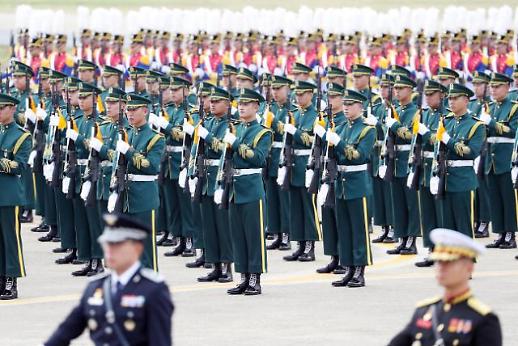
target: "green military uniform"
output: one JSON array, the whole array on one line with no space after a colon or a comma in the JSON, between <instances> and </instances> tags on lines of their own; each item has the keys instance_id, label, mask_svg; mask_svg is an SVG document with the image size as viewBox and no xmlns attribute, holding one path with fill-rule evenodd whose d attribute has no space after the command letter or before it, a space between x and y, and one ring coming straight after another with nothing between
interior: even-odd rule
<instances>
[{"instance_id":1,"label":"green military uniform","mask_svg":"<svg viewBox=\"0 0 518 346\"><path fill-rule=\"evenodd\" d=\"M20 207L24 202L23 182L21 178L21 173L26 167L32 146L30 133L18 125L14 121L0 125L0 182L3 192L0 196L0 291L0 299L12 299L17 297L13 293L16 289L16 278L26 276L23 254L20 223L19 218ZM4 94L0 94L0 107L15 106L19 103L17 99ZM6 289L6 281L15 286L8 293Z\"/></svg>"},{"instance_id":2,"label":"green military uniform","mask_svg":"<svg viewBox=\"0 0 518 346\"><path fill-rule=\"evenodd\" d=\"M119 82L116 87L116 88L120 88L124 86L125 85L119 85L125 82L121 79L123 75L123 71L120 70L114 67L108 65L103 67L103 78L104 76L108 77L115 76L118 78ZM102 106L98 110L100 115L103 117L106 115L106 99L109 93L109 91L110 87L105 87L105 88L99 96L100 96Z\"/></svg>"},{"instance_id":3,"label":"green military uniform","mask_svg":"<svg viewBox=\"0 0 518 346\"><path fill-rule=\"evenodd\" d=\"M128 70L130 78L133 82L133 86L134 90L133 92L140 96L147 97L148 97L148 94L146 89L140 90L135 90L136 86L136 82L139 77L146 77L148 72L149 71L145 69L140 67L133 66L128 69Z\"/></svg>"}]
</instances>

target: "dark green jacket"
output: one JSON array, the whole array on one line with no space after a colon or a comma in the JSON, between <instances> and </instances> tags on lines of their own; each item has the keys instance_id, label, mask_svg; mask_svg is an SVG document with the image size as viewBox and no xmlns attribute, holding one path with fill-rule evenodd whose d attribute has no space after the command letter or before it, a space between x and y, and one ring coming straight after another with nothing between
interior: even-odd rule
<instances>
[{"instance_id":1,"label":"dark green jacket","mask_svg":"<svg viewBox=\"0 0 518 346\"><path fill-rule=\"evenodd\" d=\"M318 114L313 104L304 109L300 108L294 113L295 123L297 130L293 136L293 147L295 151L300 150L306 150L310 151L312 146L314 136L313 131L314 124ZM294 165L291 178L291 185L298 187L305 187L305 173L310 153L307 154L301 155L295 154Z\"/></svg>"},{"instance_id":2,"label":"dark green jacket","mask_svg":"<svg viewBox=\"0 0 518 346\"><path fill-rule=\"evenodd\" d=\"M412 102L404 106L400 106L396 108L400 121L394 123L390 129L395 135L396 152L395 165L395 177L406 177L408 173L408 163L410 152L409 148L412 136L412 127L413 121L418 111L416 105Z\"/></svg>"}]
</instances>

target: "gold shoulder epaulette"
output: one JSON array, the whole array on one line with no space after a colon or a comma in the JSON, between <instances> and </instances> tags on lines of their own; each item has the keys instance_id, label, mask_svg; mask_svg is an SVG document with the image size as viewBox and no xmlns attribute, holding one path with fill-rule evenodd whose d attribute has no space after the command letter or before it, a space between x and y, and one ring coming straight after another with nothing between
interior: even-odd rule
<instances>
[{"instance_id":1,"label":"gold shoulder epaulette","mask_svg":"<svg viewBox=\"0 0 518 346\"><path fill-rule=\"evenodd\" d=\"M467 302L468 306L483 316L487 315L491 312L491 308L478 300L478 299L474 297L470 297Z\"/></svg>"},{"instance_id":2,"label":"gold shoulder epaulette","mask_svg":"<svg viewBox=\"0 0 518 346\"><path fill-rule=\"evenodd\" d=\"M149 142L146 148L146 151L149 152L159 139L160 140L163 136L163 135L159 133L158 133L154 135L154 136Z\"/></svg>"},{"instance_id":3,"label":"gold shoulder epaulette","mask_svg":"<svg viewBox=\"0 0 518 346\"><path fill-rule=\"evenodd\" d=\"M480 121L477 121L472 127L470 130L469 134L468 135L468 139L471 139L473 135L474 135L476 131L479 126L483 125L485 124Z\"/></svg>"},{"instance_id":4,"label":"gold shoulder epaulette","mask_svg":"<svg viewBox=\"0 0 518 346\"><path fill-rule=\"evenodd\" d=\"M428 306L434 304L438 302L442 299L440 296L434 296L436 297L429 298L419 301L416 305L417 308Z\"/></svg>"},{"instance_id":5,"label":"gold shoulder epaulette","mask_svg":"<svg viewBox=\"0 0 518 346\"><path fill-rule=\"evenodd\" d=\"M254 138L252 146L254 149L257 145L257 144L264 134L272 132L271 130L267 128L264 128L260 130Z\"/></svg>"}]
</instances>

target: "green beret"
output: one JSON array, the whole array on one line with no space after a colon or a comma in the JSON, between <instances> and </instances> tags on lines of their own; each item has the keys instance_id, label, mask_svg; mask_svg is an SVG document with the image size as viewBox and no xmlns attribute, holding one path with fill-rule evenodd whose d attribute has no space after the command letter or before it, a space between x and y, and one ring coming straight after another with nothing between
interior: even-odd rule
<instances>
[{"instance_id":1,"label":"green beret","mask_svg":"<svg viewBox=\"0 0 518 346\"><path fill-rule=\"evenodd\" d=\"M54 70L50 70L49 73L50 82L53 83L64 81L67 77L67 75L61 72Z\"/></svg>"},{"instance_id":2,"label":"green beret","mask_svg":"<svg viewBox=\"0 0 518 346\"><path fill-rule=\"evenodd\" d=\"M365 96L360 93L356 91L351 89L348 89L344 91L344 102L351 102L362 103L366 101L367 99Z\"/></svg>"},{"instance_id":3,"label":"green beret","mask_svg":"<svg viewBox=\"0 0 518 346\"><path fill-rule=\"evenodd\" d=\"M412 88L416 87L416 82L410 78L405 76L399 75L398 74L395 78L394 87L408 87Z\"/></svg>"},{"instance_id":4,"label":"green beret","mask_svg":"<svg viewBox=\"0 0 518 346\"><path fill-rule=\"evenodd\" d=\"M77 91L79 88L79 84L81 81L80 79L73 77L67 77L65 80L65 84L66 88L70 91Z\"/></svg>"},{"instance_id":5,"label":"green beret","mask_svg":"<svg viewBox=\"0 0 518 346\"><path fill-rule=\"evenodd\" d=\"M0 105L17 105L19 104L19 100L11 96L6 94L0 93Z\"/></svg>"},{"instance_id":6,"label":"green beret","mask_svg":"<svg viewBox=\"0 0 518 346\"><path fill-rule=\"evenodd\" d=\"M301 93L309 91L314 91L317 87L316 85L310 82L304 81L295 81L294 86L295 93Z\"/></svg>"},{"instance_id":7,"label":"green beret","mask_svg":"<svg viewBox=\"0 0 518 346\"><path fill-rule=\"evenodd\" d=\"M368 76L372 75L373 71L371 68L365 65L358 64L354 64L350 67L354 77L355 76L368 75Z\"/></svg>"},{"instance_id":8,"label":"green beret","mask_svg":"<svg viewBox=\"0 0 518 346\"><path fill-rule=\"evenodd\" d=\"M97 66L96 64L92 62L87 60L82 59L78 61L78 69L79 71L92 70L96 71Z\"/></svg>"},{"instance_id":9,"label":"green beret","mask_svg":"<svg viewBox=\"0 0 518 346\"><path fill-rule=\"evenodd\" d=\"M346 77L347 73L346 71L339 68L333 65L332 66L328 66L326 70L326 74L328 78L341 77Z\"/></svg>"},{"instance_id":10,"label":"green beret","mask_svg":"<svg viewBox=\"0 0 518 346\"><path fill-rule=\"evenodd\" d=\"M148 98L139 95L135 93L126 94L127 109L135 109L141 107L147 107L151 102Z\"/></svg>"},{"instance_id":11,"label":"green beret","mask_svg":"<svg viewBox=\"0 0 518 346\"><path fill-rule=\"evenodd\" d=\"M448 97L466 96L466 97L470 98L474 96L474 93L468 88L460 84L455 83L451 83L449 87L448 92Z\"/></svg>"},{"instance_id":12,"label":"green beret","mask_svg":"<svg viewBox=\"0 0 518 346\"><path fill-rule=\"evenodd\" d=\"M46 79L50 77L50 75L51 69L43 66L41 66L38 71L38 75L40 79Z\"/></svg>"},{"instance_id":13,"label":"green beret","mask_svg":"<svg viewBox=\"0 0 518 346\"><path fill-rule=\"evenodd\" d=\"M187 68L182 65L175 63L170 63L169 65L170 69L169 74L173 76L188 74L189 72L189 70Z\"/></svg>"},{"instance_id":14,"label":"green beret","mask_svg":"<svg viewBox=\"0 0 518 346\"><path fill-rule=\"evenodd\" d=\"M283 86L290 86L293 82L292 80L286 77L277 75L273 75L271 78L271 87L275 89L276 88L280 88Z\"/></svg>"},{"instance_id":15,"label":"green beret","mask_svg":"<svg viewBox=\"0 0 518 346\"><path fill-rule=\"evenodd\" d=\"M328 95L333 96L338 95L343 96L345 90L343 86L339 84L335 83L328 83L327 88L328 86Z\"/></svg>"},{"instance_id":16,"label":"green beret","mask_svg":"<svg viewBox=\"0 0 518 346\"><path fill-rule=\"evenodd\" d=\"M226 100L230 100L231 98L231 96L229 92L222 88L218 87L212 87L210 94L211 101L212 99L219 100L223 99Z\"/></svg>"},{"instance_id":17,"label":"green beret","mask_svg":"<svg viewBox=\"0 0 518 346\"><path fill-rule=\"evenodd\" d=\"M491 75L490 85L509 84L513 82L513 79L510 77L504 74L493 72Z\"/></svg>"},{"instance_id":18,"label":"green beret","mask_svg":"<svg viewBox=\"0 0 518 346\"><path fill-rule=\"evenodd\" d=\"M440 79L455 79L459 77L459 74L455 71L451 69L444 67L440 67L437 72L436 77Z\"/></svg>"},{"instance_id":19,"label":"green beret","mask_svg":"<svg viewBox=\"0 0 518 346\"><path fill-rule=\"evenodd\" d=\"M15 76L28 76L33 77L34 73L31 67L21 62L17 61L13 61L12 70L12 75Z\"/></svg>"},{"instance_id":20,"label":"green beret","mask_svg":"<svg viewBox=\"0 0 518 346\"><path fill-rule=\"evenodd\" d=\"M408 77L411 77L411 73L409 70L402 66L398 65L394 65L390 67L390 73L394 76L400 75Z\"/></svg>"},{"instance_id":21,"label":"green beret","mask_svg":"<svg viewBox=\"0 0 518 346\"><path fill-rule=\"evenodd\" d=\"M201 94L203 96L209 96L211 93L212 88L216 87L215 85L209 82L205 81L198 85L198 90Z\"/></svg>"},{"instance_id":22,"label":"green beret","mask_svg":"<svg viewBox=\"0 0 518 346\"><path fill-rule=\"evenodd\" d=\"M295 62L295 63L292 69L292 73L301 73L308 74L312 72L312 69L308 66L298 62Z\"/></svg>"},{"instance_id":23,"label":"green beret","mask_svg":"<svg viewBox=\"0 0 518 346\"><path fill-rule=\"evenodd\" d=\"M436 81L430 80L428 80L425 82L424 89L425 94L430 94L438 91L446 93L448 90L447 88L440 83Z\"/></svg>"},{"instance_id":24,"label":"green beret","mask_svg":"<svg viewBox=\"0 0 518 346\"><path fill-rule=\"evenodd\" d=\"M188 87L191 85L190 81L187 80L183 78L174 76L175 77L171 77L171 79L170 88L175 89L177 89L183 87Z\"/></svg>"},{"instance_id":25,"label":"green beret","mask_svg":"<svg viewBox=\"0 0 518 346\"><path fill-rule=\"evenodd\" d=\"M107 94L105 100L107 102L115 102L120 100L121 101L126 102L126 93L122 90L123 89L110 87L106 90Z\"/></svg>"},{"instance_id":26,"label":"green beret","mask_svg":"<svg viewBox=\"0 0 518 346\"><path fill-rule=\"evenodd\" d=\"M146 69L135 66L133 66L128 69L130 76L134 77L133 78L141 76L145 76L147 75L147 71Z\"/></svg>"},{"instance_id":27,"label":"green beret","mask_svg":"<svg viewBox=\"0 0 518 346\"><path fill-rule=\"evenodd\" d=\"M241 103L255 102L259 103L264 101L264 100L263 96L254 90L246 88L242 88L239 92L238 99L237 101Z\"/></svg>"},{"instance_id":28,"label":"green beret","mask_svg":"<svg viewBox=\"0 0 518 346\"><path fill-rule=\"evenodd\" d=\"M93 93L98 94L102 93L100 92L102 91L92 84L80 81L78 84L79 93L79 97L83 96L87 96L93 94Z\"/></svg>"},{"instance_id":29,"label":"green beret","mask_svg":"<svg viewBox=\"0 0 518 346\"><path fill-rule=\"evenodd\" d=\"M114 75L121 76L123 73L124 72L114 67L108 65L104 67L103 71L103 75L109 76Z\"/></svg>"},{"instance_id":30,"label":"green beret","mask_svg":"<svg viewBox=\"0 0 518 346\"><path fill-rule=\"evenodd\" d=\"M231 75L236 74L238 73L238 69L232 65L226 64L224 65L223 66L223 75Z\"/></svg>"},{"instance_id":31,"label":"green beret","mask_svg":"<svg viewBox=\"0 0 518 346\"><path fill-rule=\"evenodd\" d=\"M482 73L484 72L475 71L473 74L473 83L489 83L489 82L491 78L488 74Z\"/></svg>"},{"instance_id":32,"label":"green beret","mask_svg":"<svg viewBox=\"0 0 518 346\"><path fill-rule=\"evenodd\" d=\"M381 75L379 83L380 86L389 86L394 83L394 76L390 74L386 73L385 73Z\"/></svg>"},{"instance_id":33,"label":"green beret","mask_svg":"<svg viewBox=\"0 0 518 346\"><path fill-rule=\"evenodd\" d=\"M161 72L152 70L148 70L146 76L146 81L149 83L158 82L159 80L163 75Z\"/></svg>"},{"instance_id":34,"label":"green beret","mask_svg":"<svg viewBox=\"0 0 518 346\"><path fill-rule=\"evenodd\" d=\"M252 81L256 84L257 80L253 73L248 69L244 67L240 67L242 68L239 68L237 75L238 78L248 79Z\"/></svg>"}]
</instances>

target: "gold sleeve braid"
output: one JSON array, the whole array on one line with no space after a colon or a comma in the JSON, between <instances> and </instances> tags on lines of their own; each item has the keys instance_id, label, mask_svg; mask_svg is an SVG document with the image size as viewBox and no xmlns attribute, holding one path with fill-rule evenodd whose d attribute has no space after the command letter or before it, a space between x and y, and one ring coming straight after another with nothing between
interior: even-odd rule
<instances>
[{"instance_id":1,"label":"gold sleeve braid","mask_svg":"<svg viewBox=\"0 0 518 346\"><path fill-rule=\"evenodd\" d=\"M171 135L175 141L179 141L183 140L184 136L184 133L180 127L173 127L171 131Z\"/></svg>"},{"instance_id":2,"label":"gold sleeve braid","mask_svg":"<svg viewBox=\"0 0 518 346\"><path fill-rule=\"evenodd\" d=\"M301 137L301 139L303 143L305 146L309 146L311 145L313 141L313 137L308 133L306 132L302 132Z\"/></svg>"},{"instance_id":3,"label":"gold sleeve braid","mask_svg":"<svg viewBox=\"0 0 518 346\"><path fill-rule=\"evenodd\" d=\"M140 169L149 167L150 163L149 162L144 155L140 153L135 153L132 158L133 164L139 171Z\"/></svg>"},{"instance_id":4,"label":"gold sleeve braid","mask_svg":"<svg viewBox=\"0 0 518 346\"><path fill-rule=\"evenodd\" d=\"M18 162L4 158L0 160L0 172L7 173L11 173L11 170L14 169L18 168L19 165Z\"/></svg>"},{"instance_id":5,"label":"gold sleeve braid","mask_svg":"<svg viewBox=\"0 0 518 346\"><path fill-rule=\"evenodd\" d=\"M245 144L241 144L238 149L239 154L242 158L246 159L247 158L251 158L255 155L253 150Z\"/></svg>"},{"instance_id":6,"label":"gold sleeve braid","mask_svg":"<svg viewBox=\"0 0 518 346\"><path fill-rule=\"evenodd\" d=\"M347 145L344 150L346 158L349 160L351 160L359 158L360 154L352 145Z\"/></svg>"},{"instance_id":7,"label":"gold sleeve braid","mask_svg":"<svg viewBox=\"0 0 518 346\"><path fill-rule=\"evenodd\" d=\"M463 143L461 142L454 144L454 149L457 154L458 155L462 157L465 155L469 154L471 151L469 147Z\"/></svg>"},{"instance_id":8,"label":"gold sleeve braid","mask_svg":"<svg viewBox=\"0 0 518 346\"><path fill-rule=\"evenodd\" d=\"M412 132L406 127L400 127L397 131L397 136L403 139L408 140L412 138Z\"/></svg>"}]
</instances>

